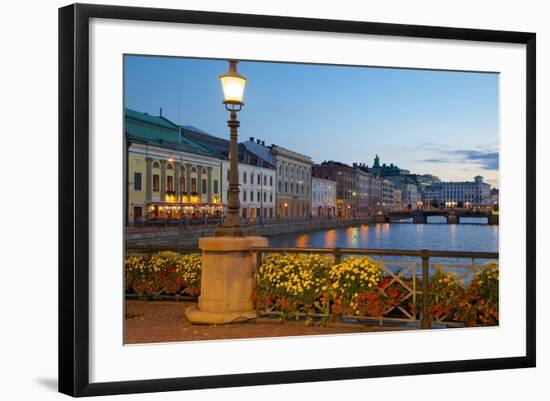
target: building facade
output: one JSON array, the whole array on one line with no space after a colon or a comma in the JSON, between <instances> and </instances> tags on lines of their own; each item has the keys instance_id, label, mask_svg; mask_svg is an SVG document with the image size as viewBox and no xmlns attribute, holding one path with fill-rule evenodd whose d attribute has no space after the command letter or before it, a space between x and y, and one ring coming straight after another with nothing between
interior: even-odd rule
<instances>
[{"instance_id":1,"label":"building facade","mask_svg":"<svg viewBox=\"0 0 550 401\"><path fill-rule=\"evenodd\" d=\"M240 214L243 219L250 223L264 222L275 218L276 196L276 170L270 163L250 151L242 144L238 144L238 163L240 192L239 196L240 202ZM229 155L230 144L228 140L187 128L183 130L185 138L190 138L205 147L219 154L222 159L222 197L221 201L225 204L227 200L229 186L230 166Z\"/></svg>"},{"instance_id":2,"label":"building facade","mask_svg":"<svg viewBox=\"0 0 550 401\"><path fill-rule=\"evenodd\" d=\"M209 216L220 216L223 212L221 180L222 164L216 153L191 140L181 137L178 127L161 116L156 117L126 109L124 129L127 152L126 158L125 181L127 185L125 193L127 224L132 224L145 220L192 218L201 218Z\"/></svg>"},{"instance_id":3,"label":"building facade","mask_svg":"<svg viewBox=\"0 0 550 401\"><path fill-rule=\"evenodd\" d=\"M337 184L336 181L316 177L312 177L312 218L334 218L336 214L336 188Z\"/></svg>"},{"instance_id":4,"label":"building facade","mask_svg":"<svg viewBox=\"0 0 550 401\"><path fill-rule=\"evenodd\" d=\"M312 169L314 176L321 178L328 179L336 182L336 217L344 219L357 217L357 212L358 182L358 170L343 163L332 161L326 161L320 164L315 164Z\"/></svg>"},{"instance_id":5,"label":"building facade","mask_svg":"<svg viewBox=\"0 0 550 401\"><path fill-rule=\"evenodd\" d=\"M260 158L267 161L271 165L276 168L276 210L275 214L278 219L287 219L292 220L309 219L312 215L312 199L311 195L312 165L313 163L311 157L299 153L274 144L266 146L264 141L252 137L242 144L246 147L246 149Z\"/></svg>"},{"instance_id":6,"label":"building facade","mask_svg":"<svg viewBox=\"0 0 550 401\"><path fill-rule=\"evenodd\" d=\"M423 197L423 201L429 204L433 207L463 207L488 206L492 204L490 195L491 189L490 185L484 182L482 176L476 176L472 182L438 182L426 189Z\"/></svg>"}]
</instances>

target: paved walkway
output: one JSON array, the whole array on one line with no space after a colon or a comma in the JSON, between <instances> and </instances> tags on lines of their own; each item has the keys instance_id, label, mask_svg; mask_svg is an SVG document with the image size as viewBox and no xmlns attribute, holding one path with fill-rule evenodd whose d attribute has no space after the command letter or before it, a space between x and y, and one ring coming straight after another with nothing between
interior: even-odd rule
<instances>
[{"instance_id":1,"label":"paved walkway","mask_svg":"<svg viewBox=\"0 0 550 401\"><path fill-rule=\"evenodd\" d=\"M368 327L361 325L350 325L330 327L323 327L312 325L307 325L302 321L281 321L277 319L259 319L246 323L217 326L205 326L193 325L184 317L184 310L193 303L188 302L156 301L126 300L125 323L125 344L173 342L184 341L253 338L326 334L359 333L363 332L403 330L403 327L382 327L376 326Z\"/></svg>"}]
</instances>

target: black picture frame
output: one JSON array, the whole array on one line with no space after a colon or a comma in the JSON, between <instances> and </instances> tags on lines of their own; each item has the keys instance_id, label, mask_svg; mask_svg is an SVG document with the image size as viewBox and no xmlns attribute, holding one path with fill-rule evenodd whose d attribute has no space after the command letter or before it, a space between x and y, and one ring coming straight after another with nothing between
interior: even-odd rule
<instances>
[{"instance_id":1,"label":"black picture frame","mask_svg":"<svg viewBox=\"0 0 550 401\"><path fill-rule=\"evenodd\" d=\"M59 9L59 292L59 391L72 396L87 396L227 387L412 375L534 367L536 362L535 269L536 203L535 199L536 93L536 34L532 33L349 21L164 9L76 4ZM89 70L89 23L91 18L150 21L261 28L395 36L524 44L526 48L526 181L527 185L526 254L526 355L518 357L388 365L222 375L95 383L89 381L89 193L89 129Z\"/></svg>"}]
</instances>

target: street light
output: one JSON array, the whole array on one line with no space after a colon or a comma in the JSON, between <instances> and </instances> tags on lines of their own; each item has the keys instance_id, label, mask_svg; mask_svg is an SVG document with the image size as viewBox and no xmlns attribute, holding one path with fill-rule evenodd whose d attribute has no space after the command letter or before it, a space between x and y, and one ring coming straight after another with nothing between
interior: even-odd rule
<instances>
[{"instance_id":1,"label":"street light","mask_svg":"<svg viewBox=\"0 0 550 401\"><path fill-rule=\"evenodd\" d=\"M242 237L247 235L248 229L243 222L239 213L240 208L238 174L238 128L241 124L237 119L237 113L242 109L244 90L247 80L237 72L237 61L229 60L229 71L223 75L219 77L221 83L224 99L225 108L230 112L230 118L227 123L230 129L230 176L228 194L228 200L227 215L222 224L217 227L214 234L216 236L223 236Z\"/></svg>"}]
</instances>

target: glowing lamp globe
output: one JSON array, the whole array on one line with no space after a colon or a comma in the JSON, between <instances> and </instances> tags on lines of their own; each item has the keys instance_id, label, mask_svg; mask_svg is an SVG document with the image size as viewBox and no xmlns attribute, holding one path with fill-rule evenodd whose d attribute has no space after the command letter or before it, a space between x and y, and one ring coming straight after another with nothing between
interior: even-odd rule
<instances>
[{"instance_id":1,"label":"glowing lamp globe","mask_svg":"<svg viewBox=\"0 0 550 401\"><path fill-rule=\"evenodd\" d=\"M223 91L224 101L225 104L236 105L244 105L243 101L244 89L247 82L246 78L245 78L237 72L237 61L229 61L229 71L223 75L219 77Z\"/></svg>"}]
</instances>

